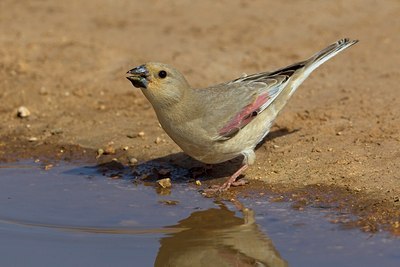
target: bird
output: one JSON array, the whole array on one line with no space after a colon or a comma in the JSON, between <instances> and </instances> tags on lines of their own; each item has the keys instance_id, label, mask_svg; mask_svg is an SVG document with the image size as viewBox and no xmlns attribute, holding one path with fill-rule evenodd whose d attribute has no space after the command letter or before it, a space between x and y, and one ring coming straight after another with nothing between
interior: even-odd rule
<instances>
[{"instance_id":1,"label":"bird","mask_svg":"<svg viewBox=\"0 0 400 267\"><path fill-rule=\"evenodd\" d=\"M343 38L316 53L308 59L270 72L264 72L243 76L233 80L204 88L193 88L181 73L173 67L164 63L150 62L136 67L128 71L126 78L131 82L133 86L140 89L151 104L162 127L169 136L186 154L199 161L210 165L225 162L242 155L243 159L240 168L227 179L222 185L207 190L214 192L228 191L229 187L244 184L238 178L247 168L255 162L256 156L254 151L256 147L268 134L276 117L299 86L316 68L347 48L359 42L348 38Z\"/></svg>"}]
</instances>

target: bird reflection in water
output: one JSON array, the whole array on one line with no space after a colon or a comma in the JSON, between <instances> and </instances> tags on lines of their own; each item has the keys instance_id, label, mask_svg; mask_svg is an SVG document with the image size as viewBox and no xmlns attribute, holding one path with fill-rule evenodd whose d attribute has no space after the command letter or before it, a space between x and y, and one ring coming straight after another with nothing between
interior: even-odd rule
<instances>
[{"instance_id":1,"label":"bird reflection in water","mask_svg":"<svg viewBox=\"0 0 400 267\"><path fill-rule=\"evenodd\" d=\"M176 225L167 228L179 228L184 230L170 234L160 240L160 248L154 265L159 267L164 266L235 266L288 266L287 262L283 259L275 248L272 242L259 228L255 222L254 211L247 209L242 209L243 214L243 218L238 217L235 212L230 210L223 204L219 204L219 208L212 208L207 210L194 212L187 218L182 220Z\"/></svg>"}]
</instances>

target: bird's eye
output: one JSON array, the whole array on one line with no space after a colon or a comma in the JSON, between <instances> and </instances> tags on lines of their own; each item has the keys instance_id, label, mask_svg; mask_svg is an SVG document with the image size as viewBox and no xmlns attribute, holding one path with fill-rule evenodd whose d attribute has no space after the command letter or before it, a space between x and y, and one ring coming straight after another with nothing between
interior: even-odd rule
<instances>
[{"instance_id":1,"label":"bird's eye","mask_svg":"<svg viewBox=\"0 0 400 267\"><path fill-rule=\"evenodd\" d=\"M163 70L161 70L160 72L159 70L158 76L161 78L165 78L167 76L167 72Z\"/></svg>"}]
</instances>

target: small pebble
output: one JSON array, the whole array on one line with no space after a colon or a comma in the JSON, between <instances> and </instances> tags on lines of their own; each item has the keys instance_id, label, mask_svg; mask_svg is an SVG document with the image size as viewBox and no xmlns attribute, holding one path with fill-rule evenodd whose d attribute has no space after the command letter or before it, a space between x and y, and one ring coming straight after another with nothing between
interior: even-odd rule
<instances>
[{"instance_id":1,"label":"small pebble","mask_svg":"<svg viewBox=\"0 0 400 267\"><path fill-rule=\"evenodd\" d=\"M137 134L139 137L144 137L145 133L142 131Z\"/></svg>"},{"instance_id":2,"label":"small pebble","mask_svg":"<svg viewBox=\"0 0 400 267\"><path fill-rule=\"evenodd\" d=\"M172 184L171 183L171 179L169 178L163 178L165 179L161 179L157 181L158 185L163 188L171 188Z\"/></svg>"},{"instance_id":3,"label":"small pebble","mask_svg":"<svg viewBox=\"0 0 400 267\"><path fill-rule=\"evenodd\" d=\"M42 86L39 91L39 94L42 95L47 95L48 93L47 89L45 88L47 87Z\"/></svg>"},{"instance_id":4,"label":"small pebble","mask_svg":"<svg viewBox=\"0 0 400 267\"><path fill-rule=\"evenodd\" d=\"M53 166L53 164L48 164L43 168L46 170L50 170Z\"/></svg>"},{"instance_id":5,"label":"small pebble","mask_svg":"<svg viewBox=\"0 0 400 267\"><path fill-rule=\"evenodd\" d=\"M196 180L195 183L197 186L201 186L202 185L200 181L201 180Z\"/></svg>"},{"instance_id":6,"label":"small pebble","mask_svg":"<svg viewBox=\"0 0 400 267\"><path fill-rule=\"evenodd\" d=\"M158 137L155 139L155 143L158 144L163 140L159 137Z\"/></svg>"},{"instance_id":7,"label":"small pebble","mask_svg":"<svg viewBox=\"0 0 400 267\"><path fill-rule=\"evenodd\" d=\"M138 160L136 158L132 158L129 160L130 164L134 165L138 163Z\"/></svg>"},{"instance_id":8,"label":"small pebble","mask_svg":"<svg viewBox=\"0 0 400 267\"><path fill-rule=\"evenodd\" d=\"M123 176L120 174L116 174L114 175L113 175L109 178L114 179L119 179Z\"/></svg>"},{"instance_id":9,"label":"small pebble","mask_svg":"<svg viewBox=\"0 0 400 267\"><path fill-rule=\"evenodd\" d=\"M36 137L32 137L28 138L29 143L30 142L34 142L38 141L38 138Z\"/></svg>"},{"instance_id":10,"label":"small pebble","mask_svg":"<svg viewBox=\"0 0 400 267\"><path fill-rule=\"evenodd\" d=\"M30 116L30 112L26 107L22 106L18 108L17 112L17 116L21 118L24 118Z\"/></svg>"},{"instance_id":11,"label":"small pebble","mask_svg":"<svg viewBox=\"0 0 400 267\"><path fill-rule=\"evenodd\" d=\"M104 150L101 148L100 147L97 151L97 157L95 158L98 158L102 155L104 154Z\"/></svg>"},{"instance_id":12,"label":"small pebble","mask_svg":"<svg viewBox=\"0 0 400 267\"><path fill-rule=\"evenodd\" d=\"M111 142L105 147L104 152L104 154L108 154L107 155L111 154L115 154L116 152L115 147L114 149L113 144L115 143Z\"/></svg>"}]
</instances>

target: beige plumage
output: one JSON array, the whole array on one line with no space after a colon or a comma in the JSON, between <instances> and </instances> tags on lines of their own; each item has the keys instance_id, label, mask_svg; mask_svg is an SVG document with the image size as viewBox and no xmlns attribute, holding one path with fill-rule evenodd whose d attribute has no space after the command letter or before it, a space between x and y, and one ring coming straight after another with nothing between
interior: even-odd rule
<instances>
[{"instance_id":1,"label":"beige plumage","mask_svg":"<svg viewBox=\"0 0 400 267\"><path fill-rule=\"evenodd\" d=\"M241 155L244 157L242 167L229 178L218 190L227 190L248 165L254 164L255 158L254 148L268 133L276 117L285 105L290 97L311 72L326 61L357 42L358 40L342 39L315 54L309 59L272 72L265 72L242 77L229 82L200 89L192 88L181 73L169 65L151 62L132 69L128 73L128 78L134 86L140 88L152 105L163 128L166 132L181 148L185 153L202 162L209 164L221 163Z\"/></svg>"}]
</instances>

